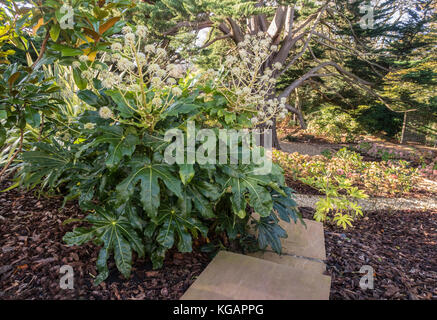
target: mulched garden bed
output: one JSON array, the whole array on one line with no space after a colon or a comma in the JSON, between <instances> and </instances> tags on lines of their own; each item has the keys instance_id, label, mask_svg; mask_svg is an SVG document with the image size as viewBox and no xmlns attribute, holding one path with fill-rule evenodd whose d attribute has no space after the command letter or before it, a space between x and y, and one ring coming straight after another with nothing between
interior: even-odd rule
<instances>
[{"instance_id":1,"label":"mulched garden bed","mask_svg":"<svg viewBox=\"0 0 437 320\"><path fill-rule=\"evenodd\" d=\"M0 196L0 299L179 299L211 260L208 254L197 252L186 254L170 252L166 258L163 270L152 270L151 262L138 260L134 263L130 280L126 281L116 269L114 262L110 263L110 275L106 282L94 287L92 278L97 274L95 265L99 248L91 244L78 247L67 247L61 239L65 233L72 230L75 224L62 225L64 221L70 218L81 218L85 216L74 203L69 203L61 212L62 199L39 198L30 192L15 189L1 194ZM71 265L74 271L74 290L61 289L59 285L61 276L59 272L61 265ZM5 189L10 184L4 183L0 185L0 190Z\"/></svg>"},{"instance_id":2,"label":"mulched garden bed","mask_svg":"<svg viewBox=\"0 0 437 320\"><path fill-rule=\"evenodd\" d=\"M85 216L74 203L67 204L64 210L60 211L62 200L58 198L39 198L32 193L16 189L0 194L0 299L179 299L182 295L211 260L209 254L198 252L190 254L169 253L162 270L152 270L150 262L135 260L131 277L128 281L121 277L115 268L114 263L110 264L111 273L107 281L96 287L92 283L96 271L95 264L99 248L90 244L79 247L68 247L62 243L62 236L73 228L74 224L62 225L67 218L80 218ZM412 211L396 212L383 211L367 213L365 218L355 222L355 227L346 231L330 226L325 227L328 272L332 276L331 299L437 299L437 212L416 212ZM364 291L359 288L359 281L361 276L358 272L362 265L371 265L375 270L375 289ZM61 290L59 284L60 266L70 264L74 270L74 290ZM313 209L301 208L305 218L312 218ZM1 184L0 189L4 189L9 184Z\"/></svg>"},{"instance_id":3,"label":"mulched garden bed","mask_svg":"<svg viewBox=\"0 0 437 320\"><path fill-rule=\"evenodd\" d=\"M365 212L365 217L354 223L354 227L345 231L339 228L327 225L325 227L325 241L327 256L327 270L332 278L330 299L437 299L437 211L420 212L414 211L389 211ZM360 290L359 282L362 275L358 272L363 265L371 265L375 270L374 290ZM301 211L306 218L312 219L313 209L301 208Z\"/></svg>"}]
</instances>

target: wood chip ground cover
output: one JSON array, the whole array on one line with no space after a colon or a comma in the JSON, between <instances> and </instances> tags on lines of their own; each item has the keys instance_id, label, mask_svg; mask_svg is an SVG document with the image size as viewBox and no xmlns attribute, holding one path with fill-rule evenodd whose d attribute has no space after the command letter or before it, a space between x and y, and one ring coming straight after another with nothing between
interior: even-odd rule
<instances>
[{"instance_id":1,"label":"wood chip ground cover","mask_svg":"<svg viewBox=\"0 0 437 320\"><path fill-rule=\"evenodd\" d=\"M0 299L179 299L210 261L211 257L205 253L197 252L190 254L169 253L162 270L152 270L150 262L137 260L134 264L132 275L128 282L120 277L113 264L109 279L97 287L92 284L93 277L96 273L95 263L99 249L91 244L80 247L67 247L62 241L62 236L73 228L75 224L62 225L67 218L82 218L83 214L74 203L69 203L63 211L59 211L62 201L58 198L39 198L32 192L14 189L0 194ZM346 231L328 226L325 230L325 236L327 256L327 271L332 278L330 299L437 299L437 212L416 212L412 211L394 212L378 212L366 213L366 218L356 222L354 228ZM369 265L375 268L375 290L360 290L359 281L361 276L358 272L362 265ZM71 265L75 272L74 290L62 290L59 286L59 267L66 264ZM304 217L312 219L312 210L303 208ZM0 186L2 190L10 184L6 183Z\"/></svg>"},{"instance_id":2,"label":"wood chip ground cover","mask_svg":"<svg viewBox=\"0 0 437 320\"><path fill-rule=\"evenodd\" d=\"M63 211L58 211L62 204L62 199L37 198L32 192L14 190L0 194L0 299L179 299L210 261L210 257L206 253L195 252L191 254L169 253L164 263L165 267L160 270L153 270L150 261L135 261L131 277L128 282L116 271L114 263L110 266L111 273L107 281L96 287L92 284L93 276L97 274L95 266L99 248L91 244L78 247L68 247L61 240L65 233L72 230L75 224L62 225L65 220L71 218L82 218L84 215L74 203L68 203ZM59 285L61 275L59 271L62 265L71 265L74 271L74 290L61 289ZM1 184L1 190L5 189L9 184Z\"/></svg>"}]
</instances>

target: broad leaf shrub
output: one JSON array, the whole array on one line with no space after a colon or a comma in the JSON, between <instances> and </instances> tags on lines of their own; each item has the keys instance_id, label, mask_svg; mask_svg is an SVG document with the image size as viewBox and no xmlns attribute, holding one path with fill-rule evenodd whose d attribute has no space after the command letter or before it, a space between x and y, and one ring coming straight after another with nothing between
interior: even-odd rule
<instances>
[{"instance_id":1,"label":"broad leaf shrub","mask_svg":"<svg viewBox=\"0 0 437 320\"><path fill-rule=\"evenodd\" d=\"M337 143L342 142L354 142L362 132L360 124L350 115L342 110L338 107L330 105L325 106L319 111L310 114L307 131L314 134L322 136Z\"/></svg>"},{"instance_id":2,"label":"broad leaf shrub","mask_svg":"<svg viewBox=\"0 0 437 320\"><path fill-rule=\"evenodd\" d=\"M254 114L247 105L246 112L233 113L222 91L217 90L213 81L201 81L200 77L183 79L177 66L165 63L172 58L166 56L165 50L150 45L142 46L141 39L146 31L139 26L134 33L130 27L125 27L125 44L113 44L111 55L105 57L105 63L93 61L84 56L72 67L80 69L84 78L88 83L87 89L80 90L77 95L95 110L84 111L73 124L76 128L70 135L54 136L49 143L36 143L34 150L24 153L23 170L19 173L22 184L29 187L40 186L46 190L65 190L69 193L64 200L77 199L82 209L90 213L86 219L89 227L78 227L65 235L64 239L68 245L79 245L92 241L101 246L97 263L98 275L94 282L99 283L108 277L107 259L113 254L118 270L126 277L130 276L133 252L140 257L149 256L155 268L161 268L167 250L174 247L181 252L191 252L194 239L201 237L207 239L224 231L231 240L247 236L250 224L255 229L260 247L271 246L276 252L281 253L280 238L287 237L286 233L278 224L279 220L296 222L300 217L290 189L286 186L282 169L274 163L270 174L257 174L258 164L222 164L216 163L170 164L164 160L167 147L173 142L164 136L171 129L179 129L187 136L191 124L199 128L246 128ZM237 151L241 153L241 140ZM202 143L197 141L196 148Z\"/></svg>"},{"instance_id":3,"label":"broad leaf shrub","mask_svg":"<svg viewBox=\"0 0 437 320\"><path fill-rule=\"evenodd\" d=\"M363 215L361 209L355 199L367 198L369 194L375 196L387 196L401 195L409 191L417 181L418 177L417 169L407 167L408 163L404 161L372 162L363 161L361 156L357 153L344 148L333 154L326 153L320 156L309 156L296 153L288 154L274 149L273 154L274 160L283 167L290 179L304 183L324 193L327 197L321 199L317 204L315 219L319 221L329 220L332 213L332 220L345 229L356 218Z\"/></svg>"},{"instance_id":4,"label":"broad leaf shrub","mask_svg":"<svg viewBox=\"0 0 437 320\"><path fill-rule=\"evenodd\" d=\"M33 69L15 63L13 64L0 64L0 147L2 147L6 137L6 130L18 128L23 131L27 125L37 129L41 126L41 114L48 115L57 110L57 106L61 101L53 97L53 93L58 92L59 88L52 80L45 77L43 71L39 70L40 64Z\"/></svg>"}]
</instances>

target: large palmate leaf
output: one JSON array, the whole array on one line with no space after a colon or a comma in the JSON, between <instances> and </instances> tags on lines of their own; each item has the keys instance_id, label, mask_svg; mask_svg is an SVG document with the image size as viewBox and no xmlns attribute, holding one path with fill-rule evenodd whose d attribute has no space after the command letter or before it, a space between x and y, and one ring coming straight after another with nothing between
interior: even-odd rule
<instances>
[{"instance_id":1,"label":"large palmate leaf","mask_svg":"<svg viewBox=\"0 0 437 320\"><path fill-rule=\"evenodd\" d=\"M269 244L276 253L280 254L282 250L282 246L281 243L280 238L286 238L287 234L285 230L280 227L277 222L277 218L273 215L266 217L261 217L257 223L258 235L258 242L261 249L265 249Z\"/></svg>"},{"instance_id":2,"label":"large palmate leaf","mask_svg":"<svg viewBox=\"0 0 437 320\"><path fill-rule=\"evenodd\" d=\"M178 240L177 247L180 252L192 252L192 240L191 233L196 237L199 231L204 236L206 237L208 230L200 221L188 215L185 215L175 207L165 207L159 210L159 219L157 220L158 230L156 241L162 246L169 249L174 246L176 236Z\"/></svg>"},{"instance_id":3,"label":"large palmate leaf","mask_svg":"<svg viewBox=\"0 0 437 320\"><path fill-rule=\"evenodd\" d=\"M153 163L146 157L139 159L135 159L130 162L132 170L129 176L118 185L116 189L121 199L126 199L130 198L134 191L137 184L140 183L141 191L140 198L144 209L151 218L155 218L157 215L157 210L160 205L160 186L158 182L158 179L162 181L168 189L181 199L183 197L182 192L181 181L174 174L174 170L170 165L159 163Z\"/></svg>"},{"instance_id":4,"label":"large palmate leaf","mask_svg":"<svg viewBox=\"0 0 437 320\"><path fill-rule=\"evenodd\" d=\"M116 109L121 112L120 113L121 117L129 118L133 116L135 111L132 109L136 108L136 104L135 99L133 94L129 93L124 96L123 96L119 90L106 90L105 93L106 95L110 96L115 103L116 105Z\"/></svg>"},{"instance_id":5,"label":"large palmate leaf","mask_svg":"<svg viewBox=\"0 0 437 320\"><path fill-rule=\"evenodd\" d=\"M246 214L246 204L249 204L259 214L264 217L270 215L273 208L273 202L268 186L275 185L275 183L270 180L255 174L255 168L252 166L242 166L238 167L222 166L223 173L224 172L230 176L224 185L225 188L230 187L232 192L231 200L234 213L241 218L244 218Z\"/></svg>"},{"instance_id":6,"label":"large palmate leaf","mask_svg":"<svg viewBox=\"0 0 437 320\"><path fill-rule=\"evenodd\" d=\"M105 163L107 167L111 169L116 167L120 162L124 156L130 157L134 152L136 148L140 141L136 134L136 131L132 130L128 131L119 126L106 126L101 128L98 136L91 142L86 144L81 148L81 152L91 147L96 146L100 144L108 143L109 145L107 158Z\"/></svg>"},{"instance_id":7,"label":"large palmate leaf","mask_svg":"<svg viewBox=\"0 0 437 320\"><path fill-rule=\"evenodd\" d=\"M286 232L279 225L277 215L282 221L291 222L290 218L296 223L298 219L304 224L301 214L298 211L297 206L292 197L292 190L287 187L282 187L282 191L280 194L274 190L272 192L273 205L274 209L272 214L266 217L261 217L256 223L256 227L258 230L258 240L260 248L264 248L269 245L275 252L280 253L282 248L280 238L286 238L287 236ZM282 196L283 192L286 196Z\"/></svg>"},{"instance_id":8,"label":"large palmate leaf","mask_svg":"<svg viewBox=\"0 0 437 320\"><path fill-rule=\"evenodd\" d=\"M187 185L183 187L183 198L180 199L178 203L179 207L184 214L190 214L193 208L194 207L199 214L204 218L213 218L217 216L214 212L214 206L215 202L219 199L221 195L220 188L217 184L206 182L204 176L198 176Z\"/></svg>"},{"instance_id":9,"label":"large palmate leaf","mask_svg":"<svg viewBox=\"0 0 437 320\"><path fill-rule=\"evenodd\" d=\"M301 215L298 210L297 205L292 196L292 190L287 187L283 187L283 192L287 196L284 196L275 191L272 192L272 196L274 203L273 207L279 218L284 221L289 222L291 221L290 218L296 223L298 219L303 223L304 223Z\"/></svg>"},{"instance_id":10,"label":"large palmate leaf","mask_svg":"<svg viewBox=\"0 0 437 320\"><path fill-rule=\"evenodd\" d=\"M98 257L97 266L99 274L95 281L97 284L106 279L109 273L107 263L110 253L113 252L117 268L127 279L130 276L132 260L132 250L136 251L141 258L145 255L145 251L144 246L140 238L126 217L122 216L117 216L106 208L94 207L95 212L86 218L92 224L92 228L77 228L65 235L63 239L68 245L80 245L91 240L96 240L103 244Z\"/></svg>"},{"instance_id":11,"label":"large palmate leaf","mask_svg":"<svg viewBox=\"0 0 437 320\"><path fill-rule=\"evenodd\" d=\"M51 144L43 143L36 143L37 151L30 151L23 153L23 159L27 165L24 168L25 178L22 182L24 185L33 187L36 184L40 184L44 187L54 188L66 181L61 178L73 171L78 172L82 172L88 169L88 165L75 161L74 154L66 147L61 145L54 139ZM70 146L71 148L75 146Z\"/></svg>"}]
</instances>

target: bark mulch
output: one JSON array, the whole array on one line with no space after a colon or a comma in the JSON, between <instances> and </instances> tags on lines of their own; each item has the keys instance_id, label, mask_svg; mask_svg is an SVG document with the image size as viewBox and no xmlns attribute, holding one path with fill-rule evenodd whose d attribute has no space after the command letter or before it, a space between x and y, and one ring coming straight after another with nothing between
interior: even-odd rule
<instances>
[{"instance_id":1,"label":"bark mulch","mask_svg":"<svg viewBox=\"0 0 437 320\"><path fill-rule=\"evenodd\" d=\"M98 286L91 284L96 273L95 264L99 248L91 244L78 247L68 247L62 243L62 236L74 227L74 223L62 225L67 218L80 218L84 215L74 203L70 203L60 212L62 199L37 197L33 193L15 189L0 194L0 299L179 299L210 261L209 254L197 252L190 254L169 253L162 270L152 270L150 262L136 260L129 281L122 278L116 270L113 261L110 265L111 273L106 282ZM380 211L365 214L365 218L355 222L354 227L344 231L338 228L327 225L325 231L328 273L332 276L331 299L437 299L437 212L423 212L407 211L399 212ZM359 283L361 276L358 272L362 265L371 265L375 271L375 290L360 290ZM71 265L74 271L74 290L60 289L59 282L61 275L58 271L62 265ZM302 208L305 217L311 218L313 210ZM8 186L3 184L1 190Z\"/></svg>"},{"instance_id":2,"label":"bark mulch","mask_svg":"<svg viewBox=\"0 0 437 320\"><path fill-rule=\"evenodd\" d=\"M332 278L330 299L428 299L437 300L437 211L422 212L412 211L379 211L375 212L366 212L364 218L354 222L354 227L346 230L329 225L325 225L325 243L327 255L327 270ZM364 275L358 272L363 265L370 265L374 270L374 289L362 290L359 285L360 278ZM300 208L306 218L312 219L314 209Z\"/></svg>"},{"instance_id":3,"label":"bark mulch","mask_svg":"<svg viewBox=\"0 0 437 320\"><path fill-rule=\"evenodd\" d=\"M186 254L170 252L166 258L163 269L153 271L150 261L135 261L129 281L125 280L116 269L112 260L110 264L110 275L106 282L94 287L92 278L97 274L95 265L99 248L91 243L78 247L67 247L61 239L65 233L72 230L75 224L62 225L64 221L70 218L83 218L84 215L75 204L70 203L61 211L62 199L38 197L31 192L16 189L0 194L0 299L179 299L210 261L208 254L197 252ZM60 268L64 265L70 265L74 272L74 290L60 288ZM0 190L5 189L9 184L2 183Z\"/></svg>"}]
</instances>

